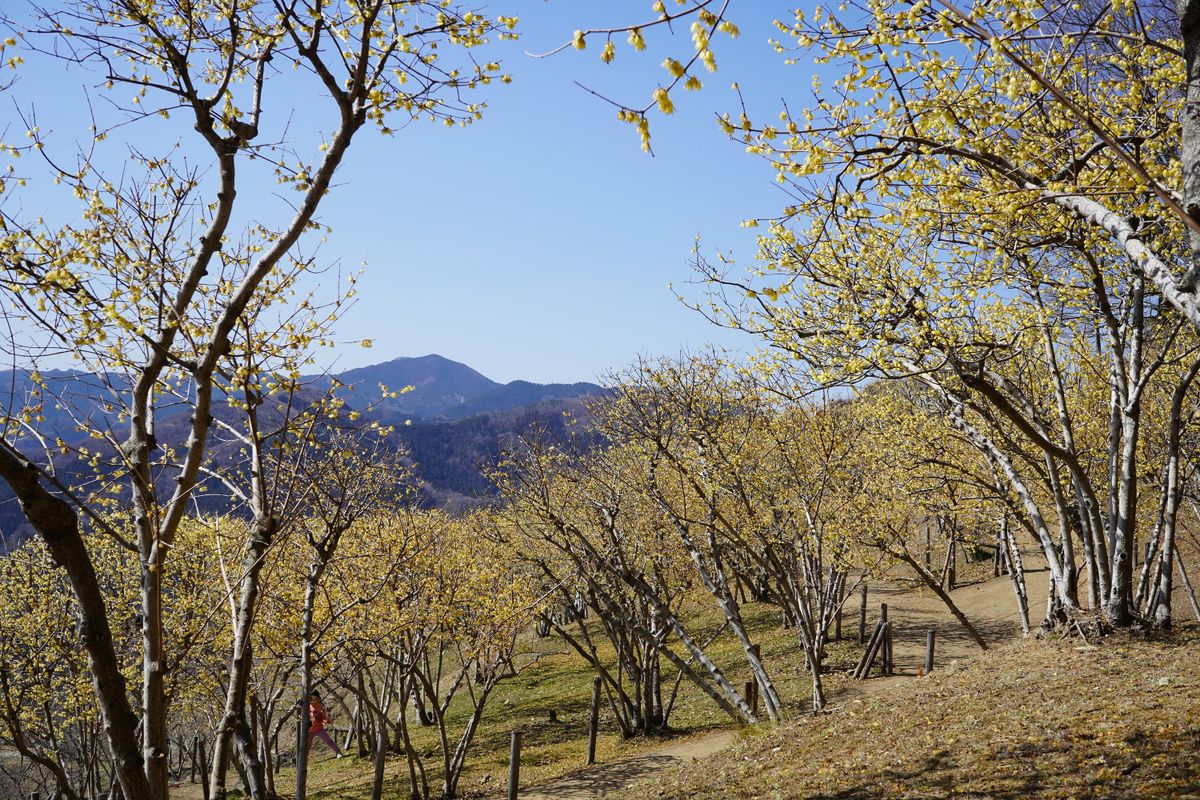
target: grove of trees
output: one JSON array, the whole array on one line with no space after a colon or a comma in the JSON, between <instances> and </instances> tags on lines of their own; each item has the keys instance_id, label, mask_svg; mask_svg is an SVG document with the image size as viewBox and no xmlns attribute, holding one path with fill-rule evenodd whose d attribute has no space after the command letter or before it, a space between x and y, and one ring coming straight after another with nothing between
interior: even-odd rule
<instances>
[{"instance_id":1,"label":"grove of trees","mask_svg":"<svg viewBox=\"0 0 1200 800\"><path fill-rule=\"evenodd\" d=\"M319 687L343 703L374 763L373 797L382 797L386 759L403 754L412 798L454 797L493 690L531 663L531 632L553 633L598 676L610 714L625 737L667 732L684 679L733 720L750 723L824 710L829 629L858 584L913 575L986 647L950 594L960 558L994 551L1007 566L1023 628L1090 635L1128 626L1171 627L1180 581L1199 619L1179 541L1200 524L1195 385L1200 366L1200 161L1195 112L1200 13L1193 3L877 2L798 10L777 25L781 52L834 78L760 123L749 108L718 121L729 136L772 164L793 202L761 226L752 268L697 250L698 312L756 337L764 352L733 364L713 353L639 362L610 378L611 394L589 405L576 437L529 431L492 474L501 502L465 517L414 508L408 461L368 413L298 383L315 345L327 340L354 288L322 300L298 289L318 267L319 210L356 139L420 120L463 125L482 116L481 90L506 76L474 55L489 41L512 36L517 19L421 0L66 1L3 21L38 58L98 68L116 110L78 154L57 153L30 119L27 142L3 150L39 161L80 206L70 220L26 219L18 204L0 203L0 295L5 353L34 370L29 393L5 398L0 473L36 534L0 563L0 746L21 755L19 784L85 797L167 800L172 742L193 731L208 743L207 797L227 797L234 773L255 800L273 797L281 746L295 768L295 798L306 796L306 696ZM734 18L756 7L706 1L653 4L654 28L690 23L692 52L663 62L669 78L644 106L618 104L649 148L650 116L717 67L718 35L738 36ZM783 695L745 610L769 603L805 658L810 692L803 701ZM103 401L103 416L85 414L35 370L40 361L66 354L79 366L79 392ZM717 638L736 641L762 709L711 655ZM265 176L295 194L275 219L242 201ZM576 49L603 37L602 60L616 58L615 35L643 50L643 25L575 33ZM1028 606L1026 559L1045 567L1051 598L1044 613ZM436 731L434 752L413 746L413 725ZM151 124L178 127L179 145L139 131ZM14 167L0 186L18 193L23 178ZM305 114L279 114L300 91ZM116 167L109 148L119 130L125 148Z\"/></svg>"}]
</instances>

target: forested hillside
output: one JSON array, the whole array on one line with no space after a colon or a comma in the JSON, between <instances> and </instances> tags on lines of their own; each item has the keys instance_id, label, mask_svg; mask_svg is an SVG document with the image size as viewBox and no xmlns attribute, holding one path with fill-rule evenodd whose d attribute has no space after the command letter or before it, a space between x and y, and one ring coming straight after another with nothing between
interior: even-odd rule
<instances>
[{"instance_id":1,"label":"forested hillside","mask_svg":"<svg viewBox=\"0 0 1200 800\"><path fill-rule=\"evenodd\" d=\"M377 423L394 429L391 445L407 453L420 488L415 501L424 506L462 510L493 501L497 490L486 474L497 466L502 447L534 428L544 429L561 438L577 434L586 442L586 424L575 430L569 420L587 420L582 401L606 393L596 383L540 384L517 380L502 386L466 366L433 354L418 358L401 358L328 376L305 376L287 397L274 398L262 411L269 424L282 424L290 407L316 403L324 392L345 404L345 412L359 412L358 424ZM90 472L77 451L89 441L94 428L119 441L121 420L116 411L131 388L112 376L75 371L9 370L1 387L10 403L39 402L45 435L62 440L69 450L54 457L59 474L84 477ZM33 533L8 487L0 485L0 550L15 545ZM156 440L163 445L181 446L188 436L186 395L162 407L157 418ZM234 498L213 481L199 504L208 513L244 513ZM239 413L237 398L217 397L213 414L226 425L236 424ZM224 441L218 433L212 463L229 469L237 458L229 454L241 446L235 441ZM114 448L101 445L88 451L112 454ZM397 394L395 398L383 397L382 385Z\"/></svg>"}]
</instances>

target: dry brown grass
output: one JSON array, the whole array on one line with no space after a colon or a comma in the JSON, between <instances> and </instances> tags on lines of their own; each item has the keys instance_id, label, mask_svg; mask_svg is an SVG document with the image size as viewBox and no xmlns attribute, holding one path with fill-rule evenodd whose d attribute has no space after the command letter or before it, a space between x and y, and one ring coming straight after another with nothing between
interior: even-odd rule
<instances>
[{"instance_id":1,"label":"dry brown grass","mask_svg":"<svg viewBox=\"0 0 1200 800\"><path fill-rule=\"evenodd\" d=\"M864 693L849 699L837 711L745 738L734 750L706 764L703 772L655 782L625 796L700 799L714 798L1171 798L1200 797L1200 626L1189 622L1171 636L1150 639L1130 634L1115 635L1094 646L1075 640L1016 641L926 677L895 680L886 693Z\"/></svg>"}]
</instances>

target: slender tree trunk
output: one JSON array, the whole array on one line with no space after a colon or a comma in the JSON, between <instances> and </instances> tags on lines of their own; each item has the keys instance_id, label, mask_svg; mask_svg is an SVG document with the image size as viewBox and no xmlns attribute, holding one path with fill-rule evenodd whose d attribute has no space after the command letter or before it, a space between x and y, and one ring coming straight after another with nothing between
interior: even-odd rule
<instances>
[{"instance_id":1,"label":"slender tree trunk","mask_svg":"<svg viewBox=\"0 0 1200 800\"><path fill-rule=\"evenodd\" d=\"M78 525L77 517L68 504L41 486L35 466L0 442L0 474L19 500L23 513L45 543L52 559L66 574L78 605L78 632L89 661L89 671L118 781L127 800L156 800L144 772L143 759L137 739L138 720L129 704L126 682L114 646L104 596Z\"/></svg>"},{"instance_id":2,"label":"slender tree trunk","mask_svg":"<svg viewBox=\"0 0 1200 800\"><path fill-rule=\"evenodd\" d=\"M1187 596L1197 621L1200 621L1200 605L1188 576L1182 559L1179 554L1177 544L1174 555L1174 560L1179 572L1181 581L1185 588Z\"/></svg>"},{"instance_id":3,"label":"slender tree trunk","mask_svg":"<svg viewBox=\"0 0 1200 800\"><path fill-rule=\"evenodd\" d=\"M1072 605L1078 605L1078 593L1076 575L1074 550L1070 527L1070 514L1067 501L1058 473L1058 463L1047 454L1044 460L1046 465L1050 488L1054 501L1059 524L1061 557L1069 578L1065 587L1065 595Z\"/></svg>"},{"instance_id":4,"label":"slender tree trunk","mask_svg":"<svg viewBox=\"0 0 1200 800\"><path fill-rule=\"evenodd\" d=\"M234 623L234 637L224 711L217 728L213 751L213 761L209 792L211 800L224 800L226 793L226 773L230 741L237 726L245 723L246 699L253 659L250 639L256 614L260 575L265 555L273 540L276 526L274 520L258 520L253 526L243 562L237 613ZM251 783L262 786L263 778L260 772ZM253 800L265 800L264 796L252 794Z\"/></svg>"},{"instance_id":5,"label":"slender tree trunk","mask_svg":"<svg viewBox=\"0 0 1200 800\"><path fill-rule=\"evenodd\" d=\"M142 743L144 767L148 782L155 799L164 800L169 796L169 778L166 761L168 743L166 721L164 646L162 611L162 579L165 551L158 540L157 531L152 524L139 525L139 547L143 568L141 572L141 595L143 666L142 695Z\"/></svg>"},{"instance_id":6,"label":"slender tree trunk","mask_svg":"<svg viewBox=\"0 0 1200 800\"><path fill-rule=\"evenodd\" d=\"M325 567L325 560L319 560L312 565L306 580L304 604L302 612L300 661L299 670L299 686L300 690L299 711L301 723L299 727L296 760L296 785L295 800L306 800L308 758L307 733L308 698L312 688L312 632L317 589Z\"/></svg>"},{"instance_id":7,"label":"slender tree trunk","mask_svg":"<svg viewBox=\"0 0 1200 800\"><path fill-rule=\"evenodd\" d=\"M1069 582L1058 556L1058 552L1036 499L1008 457L987 437L966 421L961 405L952 405L949 415L951 423L966 435L971 442L984 453L1006 479L1024 507L1040 545L1052 578L1056 584L1062 596L1066 596L1066 588ZM1071 606L1069 610L1073 611L1077 607Z\"/></svg>"},{"instance_id":8,"label":"slender tree trunk","mask_svg":"<svg viewBox=\"0 0 1200 800\"><path fill-rule=\"evenodd\" d=\"M1028 636L1030 632L1030 626L1027 587L1023 564L1019 550L1009 528L1007 514L1001 519L1001 542L1010 566L1009 572L1011 581L1013 585L1023 635Z\"/></svg>"},{"instance_id":9,"label":"slender tree trunk","mask_svg":"<svg viewBox=\"0 0 1200 800\"><path fill-rule=\"evenodd\" d=\"M1111 557L1112 565L1112 581L1105 612L1112 624L1121 627L1129 625L1133 620L1130 606L1132 601L1132 577L1133 549L1138 497L1137 477L1137 439L1139 431L1140 414L1136 408L1123 415L1122 426L1123 445L1121 449L1117 520L1113 528L1114 533Z\"/></svg>"},{"instance_id":10,"label":"slender tree trunk","mask_svg":"<svg viewBox=\"0 0 1200 800\"><path fill-rule=\"evenodd\" d=\"M1173 391L1170 419L1168 423L1167 472L1164 485L1165 501L1162 516L1163 541L1161 551L1157 584L1151 595L1151 601L1147 616L1158 627L1167 628L1171 625L1172 603L1172 575L1176 550L1175 537L1181 493L1180 460L1180 440L1184 423L1183 405L1191 384L1200 371L1200 359L1196 359Z\"/></svg>"},{"instance_id":11,"label":"slender tree trunk","mask_svg":"<svg viewBox=\"0 0 1200 800\"><path fill-rule=\"evenodd\" d=\"M489 680L486 684L478 688L478 693L474 698L474 706L465 728L457 743L450 761L445 784L446 788L445 797L452 798L457 797L457 787L464 768L468 751L476 733L485 708L486 702L495 685Z\"/></svg>"}]
</instances>

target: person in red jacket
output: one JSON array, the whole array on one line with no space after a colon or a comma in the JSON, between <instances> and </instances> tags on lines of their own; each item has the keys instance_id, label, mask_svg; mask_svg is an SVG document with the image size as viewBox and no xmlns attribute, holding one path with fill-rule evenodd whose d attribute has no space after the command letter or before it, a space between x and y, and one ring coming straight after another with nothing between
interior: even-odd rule
<instances>
[{"instance_id":1,"label":"person in red jacket","mask_svg":"<svg viewBox=\"0 0 1200 800\"><path fill-rule=\"evenodd\" d=\"M314 736L326 743L336 754L336 758L341 758L343 754L336 742L330 735L326 728L330 721L327 712L320 699L319 693L315 690L308 696L310 725L307 740L309 747Z\"/></svg>"}]
</instances>

